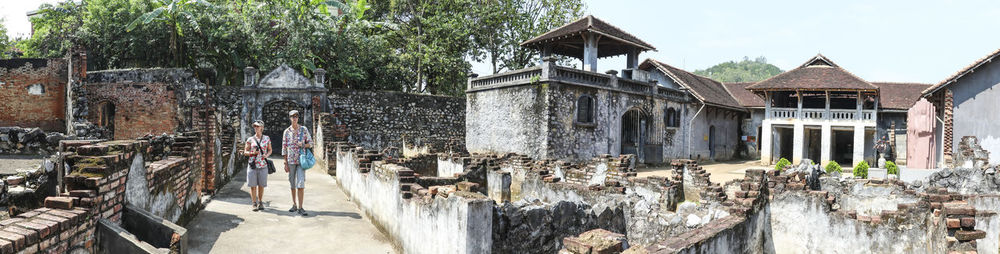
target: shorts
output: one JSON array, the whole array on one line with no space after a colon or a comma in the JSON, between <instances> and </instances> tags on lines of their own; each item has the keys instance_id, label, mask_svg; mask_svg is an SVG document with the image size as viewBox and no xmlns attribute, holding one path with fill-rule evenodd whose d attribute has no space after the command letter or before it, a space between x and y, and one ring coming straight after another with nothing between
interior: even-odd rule
<instances>
[{"instance_id":1,"label":"shorts","mask_svg":"<svg viewBox=\"0 0 1000 254\"><path fill-rule=\"evenodd\" d=\"M305 170L298 164L288 164L289 169L288 176L289 183L292 188L304 188L305 182Z\"/></svg>"},{"instance_id":2,"label":"shorts","mask_svg":"<svg viewBox=\"0 0 1000 254\"><path fill-rule=\"evenodd\" d=\"M266 168L256 169L252 168L248 165L247 172L247 187L267 187L267 176L268 176Z\"/></svg>"}]
</instances>

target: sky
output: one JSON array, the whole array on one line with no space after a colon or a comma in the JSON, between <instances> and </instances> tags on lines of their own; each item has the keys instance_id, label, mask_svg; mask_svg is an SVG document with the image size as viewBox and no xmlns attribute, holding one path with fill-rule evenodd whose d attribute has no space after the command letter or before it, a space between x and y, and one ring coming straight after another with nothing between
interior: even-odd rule
<instances>
[{"instance_id":1,"label":"sky","mask_svg":"<svg viewBox=\"0 0 1000 254\"><path fill-rule=\"evenodd\" d=\"M601 0L586 1L587 13L614 25L656 47L657 51L640 54L640 60L652 58L689 71L707 68L722 62L765 56L768 62L786 70L794 68L820 53L852 73L870 82L879 81L937 83L988 54L1000 48L1000 30L1000 1L912 1L849 1L675 1ZM625 68L624 57L600 59L597 66L600 71ZM488 65L476 64L473 71L480 74L491 73Z\"/></svg>"},{"instance_id":2,"label":"sky","mask_svg":"<svg viewBox=\"0 0 1000 254\"><path fill-rule=\"evenodd\" d=\"M707 68L722 62L762 56L783 70L794 68L820 52L842 67L868 81L937 83L988 54L1000 48L1000 29L1000 1L993 0L935 1L902 1L896 0L862 1L846 0L836 1L665 1L614 0L585 0L587 8L585 12L608 22L653 45L658 51L641 53L640 59L653 58L690 71ZM0 0L0 14L12 37L27 36L31 28L24 13L36 9L42 3L53 3L57 0ZM601 59L598 64L599 70L621 69L625 66L623 57ZM472 71L487 75L491 70L487 64L475 63Z\"/></svg>"}]
</instances>

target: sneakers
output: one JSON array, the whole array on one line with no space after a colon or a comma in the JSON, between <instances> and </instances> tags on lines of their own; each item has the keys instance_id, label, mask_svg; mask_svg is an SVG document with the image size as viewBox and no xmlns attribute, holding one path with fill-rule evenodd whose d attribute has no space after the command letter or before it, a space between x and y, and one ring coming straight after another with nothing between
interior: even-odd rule
<instances>
[{"instance_id":1,"label":"sneakers","mask_svg":"<svg viewBox=\"0 0 1000 254\"><path fill-rule=\"evenodd\" d=\"M293 206L287 211L290 212L295 212L299 209L295 206Z\"/></svg>"},{"instance_id":2,"label":"sneakers","mask_svg":"<svg viewBox=\"0 0 1000 254\"><path fill-rule=\"evenodd\" d=\"M308 215L306 211L304 209L300 208L297 211L299 212L297 213L303 216L307 216Z\"/></svg>"},{"instance_id":3,"label":"sneakers","mask_svg":"<svg viewBox=\"0 0 1000 254\"><path fill-rule=\"evenodd\" d=\"M261 210L260 206L258 204L260 203L254 202L252 205L252 211L256 211L254 212Z\"/></svg>"}]
</instances>

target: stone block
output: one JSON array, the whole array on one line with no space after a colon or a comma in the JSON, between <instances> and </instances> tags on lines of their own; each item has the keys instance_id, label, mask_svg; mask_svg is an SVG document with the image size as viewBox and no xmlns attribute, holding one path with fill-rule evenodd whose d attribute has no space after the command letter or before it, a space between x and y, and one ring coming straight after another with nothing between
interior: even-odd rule
<instances>
[{"instance_id":1,"label":"stone block","mask_svg":"<svg viewBox=\"0 0 1000 254\"><path fill-rule=\"evenodd\" d=\"M578 238L574 237L567 237L563 239L563 244L566 249L570 252L576 254L591 254L592 246L585 243Z\"/></svg>"},{"instance_id":2,"label":"stone block","mask_svg":"<svg viewBox=\"0 0 1000 254\"><path fill-rule=\"evenodd\" d=\"M951 201L951 199L950 195L934 194L933 195L929 195L929 201L934 202L946 202Z\"/></svg>"}]
</instances>

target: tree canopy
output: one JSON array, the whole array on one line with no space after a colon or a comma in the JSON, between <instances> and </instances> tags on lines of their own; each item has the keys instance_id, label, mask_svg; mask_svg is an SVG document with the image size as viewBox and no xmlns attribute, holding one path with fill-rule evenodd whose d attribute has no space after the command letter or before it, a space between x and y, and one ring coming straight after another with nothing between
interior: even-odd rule
<instances>
[{"instance_id":1,"label":"tree canopy","mask_svg":"<svg viewBox=\"0 0 1000 254\"><path fill-rule=\"evenodd\" d=\"M761 56L751 61L748 57L744 57L742 61L732 61L724 62L703 70L695 70L695 74L711 78L724 83L737 82L757 82L784 72L772 64L768 64L765 57Z\"/></svg>"},{"instance_id":2,"label":"tree canopy","mask_svg":"<svg viewBox=\"0 0 1000 254\"><path fill-rule=\"evenodd\" d=\"M488 61L495 71L517 69L532 65L537 54L517 46L519 42L577 18L583 13L582 0L399 0L377 1L355 0L338 1L334 0L87 0L40 6L41 14L31 17L35 32L31 37L16 42L16 47L27 57L62 57L74 46L80 45L88 51L88 67L95 69L166 67L188 67L211 84L238 85L243 83L242 70L249 65L267 71L285 63L309 76L314 68L327 69L327 87L390 90L455 95L463 93L472 61Z\"/></svg>"}]
</instances>

